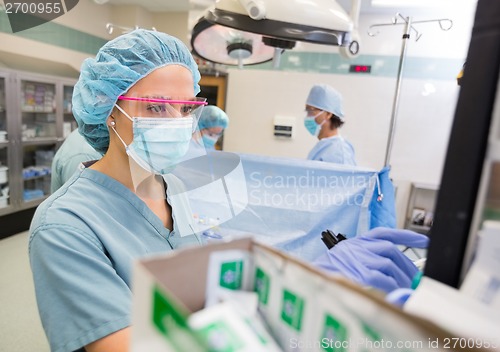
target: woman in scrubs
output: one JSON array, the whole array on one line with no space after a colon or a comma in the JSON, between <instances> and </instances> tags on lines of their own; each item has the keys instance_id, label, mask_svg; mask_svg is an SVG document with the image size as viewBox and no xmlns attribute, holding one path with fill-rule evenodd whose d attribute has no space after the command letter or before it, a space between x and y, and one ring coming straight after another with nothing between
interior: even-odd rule
<instances>
[{"instance_id":1,"label":"woman in scrubs","mask_svg":"<svg viewBox=\"0 0 500 352\"><path fill-rule=\"evenodd\" d=\"M179 182L169 174L187 150L197 119L197 113L205 103L203 99L198 98L200 74L189 50L180 40L163 33L138 29L108 42L99 51L96 57L83 62L79 79L74 88L73 111L81 133L92 147L103 155L102 159L84 164L85 168L76 173L58 190L38 207L31 224L29 250L39 312L52 351L102 351L111 352L128 350L131 318L131 272L133 259L153 253L169 251L198 241L192 230L192 215L185 204L176 204L177 197L172 196Z\"/></svg>"},{"instance_id":2,"label":"woman in scrubs","mask_svg":"<svg viewBox=\"0 0 500 352\"><path fill-rule=\"evenodd\" d=\"M350 142L342 137L339 130L344 123L343 117L342 100L340 93L328 85L321 84L312 86L306 101L306 116L304 122L306 128L310 134L319 139L319 141L308 155L308 160L316 160L356 166L354 149Z\"/></svg>"}]
</instances>

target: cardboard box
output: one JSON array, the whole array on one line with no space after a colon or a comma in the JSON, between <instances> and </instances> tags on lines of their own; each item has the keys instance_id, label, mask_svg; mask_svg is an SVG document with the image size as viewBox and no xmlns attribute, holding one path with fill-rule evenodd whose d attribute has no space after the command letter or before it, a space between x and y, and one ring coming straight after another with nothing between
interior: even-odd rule
<instances>
[{"instance_id":1,"label":"cardboard box","mask_svg":"<svg viewBox=\"0 0 500 352\"><path fill-rule=\"evenodd\" d=\"M460 350L459 346L443 346L447 341L455 336L426 320L409 314L385 302L378 292L367 290L344 279L318 270L310 265L267 246L255 242L249 238L184 249L138 261L134 268L133 297L132 352L201 351L216 351L208 348L203 336L190 329L187 322L189 315L204 308L207 294L206 288L217 281L225 288L257 291L259 299L259 309L270 331L283 351L447 351ZM232 259L228 262L219 262L220 267L213 267L214 257L225 251L231 251ZM241 262L233 255L239 250L245 253L247 260ZM477 351L481 350L468 347L466 351ZM223 351L241 351L236 348Z\"/></svg>"}]
</instances>

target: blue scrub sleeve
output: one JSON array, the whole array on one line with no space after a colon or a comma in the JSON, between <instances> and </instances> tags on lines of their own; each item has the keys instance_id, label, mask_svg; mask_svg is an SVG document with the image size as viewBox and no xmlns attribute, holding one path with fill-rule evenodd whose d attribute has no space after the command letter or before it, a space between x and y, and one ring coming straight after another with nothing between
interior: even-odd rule
<instances>
[{"instance_id":1,"label":"blue scrub sleeve","mask_svg":"<svg viewBox=\"0 0 500 352\"><path fill-rule=\"evenodd\" d=\"M129 287L116 272L101 243L93 237L74 227L54 224L42 226L34 230L29 244L30 254L30 262L33 273L38 307L41 319L53 352L61 352L74 351L90 343L130 325L131 293Z\"/></svg>"},{"instance_id":2,"label":"blue scrub sleeve","mask_svg":"<svg viewBox=\"0 0 500 352\"><path fill-rule=\"evenodd\" d=\"M78 170L79 165L83 162L93 160L97 160L101 157L94 154L82 152L68 157L62 157L58 159L53 159L55 163L51 178L51 192L54 192L62 186L66 181L70 179L73 174Z\"/></svg>"}]
</instances>

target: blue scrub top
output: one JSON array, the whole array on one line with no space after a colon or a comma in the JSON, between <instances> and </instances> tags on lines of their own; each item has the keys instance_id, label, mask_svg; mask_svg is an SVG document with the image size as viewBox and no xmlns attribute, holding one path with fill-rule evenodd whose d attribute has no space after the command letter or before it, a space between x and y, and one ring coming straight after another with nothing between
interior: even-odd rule
<instances>
[{"instance_id":1,"label":"blue scrub top","mask_svg":"<svg viewBox=\"0 0 500 352\"><path fill-rule=\"evenodd\" d=\"M311 160L315 160L349 165L356 166L354 147L340 135L330 137L321 139L309 153L307 159Z\"/></svg>"},{"instance_id":2,"label":"blue scrub top","mask_svg":"<svg viewBox=\"0 0 500 352\"><path fill-rule=\"evenodd\" d=\"M141 199L122 184L102 173L91 169L85 169L75 175L62 187L39 206L34 216L30 230L29 254L34 280L39 313L53 352L75 351L90 343L130 325L131 321L131 281L133 261L139 257L159 252L166 252L182 246L197 243L195 236L179 237L176 224L192 217L191 213L182 214L183 208L172 203L167 194L167 198L173 210L174 229L171 233ZM173 189L167 179L168 188Z\"/></svg>"},{"instance_id":3,"label":"blue scrub top","mask_svg":"<svg viewBox=\"0 0 500 352\"><path fill-rule=\"evenodd\" d=\"M51 187L51 192L55 192L59 188L77 171L78 167L82 162L101 159L102 155L89 145L83 136L76 129L67 137L55 155L52 164Z\"/></svg>"}]
</instances>

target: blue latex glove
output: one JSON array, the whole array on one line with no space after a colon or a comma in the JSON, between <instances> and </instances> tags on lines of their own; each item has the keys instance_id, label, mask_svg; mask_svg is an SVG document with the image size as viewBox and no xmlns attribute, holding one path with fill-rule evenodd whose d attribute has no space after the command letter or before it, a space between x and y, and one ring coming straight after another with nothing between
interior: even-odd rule
<instances>
[{"instance_id":1,"label":"blue latex glove","mask_svg":"<svg viewBox=\"0 0 500 352\"><path fill-rule=\"evenodd\" d=\"M399 288L410 288L414 277L418 271L417 267L396 246L402 245L419 248L427 248L429 240L427 236L408 230L394 229L381 227L377 227L364 234L340 242L317 259L313 264L328 271L337 272L362 285L378 288L387 293Z\"/></svg>"}]
</instances>

